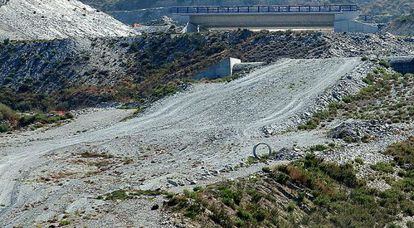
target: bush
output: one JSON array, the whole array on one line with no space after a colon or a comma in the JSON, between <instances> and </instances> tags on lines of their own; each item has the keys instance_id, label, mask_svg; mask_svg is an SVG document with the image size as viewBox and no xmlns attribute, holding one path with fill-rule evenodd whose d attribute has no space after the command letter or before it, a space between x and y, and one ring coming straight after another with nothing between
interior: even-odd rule
<instances>
[{"instance_id":1,"label":"bush","mask_svg":"<svg viewBox=\"0 0 414 228\"><path fill-rule=\"evenodd\" d=\"M390 63L386 60L383 59L379 61L379 64L384 67L387 68L391 67L390 66Z\"/></svg>"},{"instance_id":2,"label":"bush","mask_svg":"<svg viewBox=\"0 0 414 228\"><path fill-rule=\"evenodd\" d=\"M362 158L358 157L357 159L356 157L354 161L359 164L362 165L364 164L364 160Z\"/></svg>"},{"instance_id":3,"label":"bush","mask_svg":"<svg viewBox=\"0 0 414 228\"><path fill-rule=\"evenodd\" d=\"M237 212L237 216L241 219L247 221L248 221L252 220L253 216L248 212L240 208Z\"/></svg>"},{"instance_id":4,"label":"bush","mask_svg":"<svg viewBox=\"0 0 414 228\"><path fill-rule=\"evenodd\" d=\"M371 165L371 168L376 171L386 173L393 173L394 171L394 169L392 165L388 163L382 162L380 162L374 165Z\"/></svg>"},{"instance_id":5,"label":"bush","mask_svg":"<svg viewBox=\"0 0 414 228\"><path fill-rule=\"evenodd\" d=\"M70 221L67 220L63 220L59 222L59 226L66 226L70 225Z\"/></svg>"},{"instance_id":6,"label":"bush","mask_svg":"<svg viewBox=\"0 0 414 228\"><path fill-rule=\"evenodd\" d=\"M3 45L8 45L10 43L10 39L7 39L3 40Z\"/></svg>"},{"instance_id":7,"label":"bush","mask_svg":"<svg viewBox=\"0 0 414 228\"><path fill-rule=\"evenodd\" d=\"M114 191L108 194L103 198L106 200L125 200L130 198L128 194L125 190L117 190L115 191Z\"/></svg>"},{"instance_id":8,"label":"bush","mask_svg":"<svg viewBox=\"0 0 414 228\"><path fill-rule=\"evenodd\" d=\"M19 127L25 127L29 125L34 123L36 119L35 120L35 116L31 115L23 115L19 120Z\"/></svg>"},{"instance_id":9,"label":"bush","mask_svg":"<svg viewBox=\"0 0 414 228\"><path fill-rule=\"evenodd\" d=\"M396 143L389 146L385 152L385 154L393 156L395 161L400 165L410 164L414 164L414 135L407 140L403 142Z\"/></svg>"},{"instance_id":10,"label":"bush","mask_svg":"<svg viewBox=\"0 0 414 228\"><path fill-rule=\"evenodd\" d=\"M9 131L10 129L8 125L3 123L1 124L0 125L0 133L4 133Z\"/></svg>"},{"instance_id":11,"label":"bush","mask_svg":"<svg viewBox=\"0 0 414 228\"><path fill-rule=\"evenodd\" d=\"M289 176L282 172L278 172L274 174L272 174L272 177L279 183L284 184L289 180Z\"/></svg>"},{"instance_id":12,"label":"bush","mask_svg":"<svg viewBox=\"0 0 414 228\"><path fill-rule=\"evenodd\" d=\"M18 119L18 116L15 111L14 111L9 107L1 103L0 104L0 121L14 121Z\"/></svg>"},{"instance_id":13,"label":"bush","mask_svg":"<svg viewBox=\"0 0 414 228\"><path fill-rule=\"evenodd\" d=\"M317 128L320 122L317 118L312 118L312 119L308 121L305 124L298 126L299 131L300 130L312 130Z\"/></svg>"},{"instance_id":14,"label":"bush","mask_svg":"<svg viewBox=\"0 0 414 228\"><path fill-rule=\"evenodd\" d=\"M225 204L231 207L233 207L240 204L241 198L242 196L240 192L232 190L229 186L223 186L219 188L220 196Z\"/></svg>"},{"instance_id":15,"label":"bush","mask_svg":"<svg viewBox=\"0 0 414 228\"><path fill-rule=\"evenodd\" d=\"M328 149L328 147L324 145L320 144L312 146L311 145L310 149L312 152L319 151L324 151Z\"/></svg>"}]
</instances>

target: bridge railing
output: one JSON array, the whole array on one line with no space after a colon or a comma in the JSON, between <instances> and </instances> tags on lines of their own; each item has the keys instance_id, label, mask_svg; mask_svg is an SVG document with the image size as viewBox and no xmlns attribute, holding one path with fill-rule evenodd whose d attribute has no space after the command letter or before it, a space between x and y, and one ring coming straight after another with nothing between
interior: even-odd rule
<instances>
[{"instance_id":1,"label":"bridge railing","mask_svg":"<svg viewBox=\"0 0 414 228\"><path fill-rule=\"evenodd\" d=\"M272 5L268 6L192 6L172 7L170 10L171 13L184 15L189 14L221 14L256 13L298 13L302 12L315 13L324 12L328 13L358 11L359 7L356 5L323 5L317 6L287 5L288 6L280 5Z\"/></svg>"}]
</instances>

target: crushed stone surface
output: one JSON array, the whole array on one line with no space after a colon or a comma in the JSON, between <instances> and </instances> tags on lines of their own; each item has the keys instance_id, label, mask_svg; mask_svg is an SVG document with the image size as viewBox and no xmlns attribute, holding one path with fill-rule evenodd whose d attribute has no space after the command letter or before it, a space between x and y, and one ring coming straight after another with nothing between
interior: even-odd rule
<instances>
[{"instance_id":1,"label":"crushed stone surface","mask_svg":"<svg viewBox=\"0 0 414 228\"><path fill-rule=\"evenodd\" d=\"M13 40L43 40L82 37L88 37L86 38L109 36L115 37L122 36L129 36L137 33L133 29L116 20L110 16L76 0L12 0L4 1L0 1L0 40L8 39Z\"/></svg>"},{"instance_id":2,"label":"crushed stone surface","mask_svg":"<svg viewBox=\"0 0 414 228\"><path fill-rule=\"evenodd\" d=\"M155 203L162 205L162 196L144 196L125 201L100 201L98 197L119 189L136 190L161 190L175 192L228 179L248 176L260 170L265 164L249 164L246 160L255 144L262 142L267 143L276 151L291 147L303 148L318 144L324 144L328 139L324 131L296 132L292 130L298 123L298 118L322 97L326 98L328 93L344 80L361 77L365 72L359 70L365 63L358 58L334 58L330 59L284 59L254 71L243 77L228 83L197 83L186 91L161 100L136 117L127 119L134 111L111 109L98 109L78 114L76 120L64 126L43 131L25 132L0 136L0 225L5 226L44 224L56 224L63 219L70 220L74 225L99 226L130 226L165 227L174 225L163 211L150 209ZM263 132L263 126L270 126L274 133L269 135ZM275 159L271 164L280 164L287 161Z\"/></svg>"}]
</instances>

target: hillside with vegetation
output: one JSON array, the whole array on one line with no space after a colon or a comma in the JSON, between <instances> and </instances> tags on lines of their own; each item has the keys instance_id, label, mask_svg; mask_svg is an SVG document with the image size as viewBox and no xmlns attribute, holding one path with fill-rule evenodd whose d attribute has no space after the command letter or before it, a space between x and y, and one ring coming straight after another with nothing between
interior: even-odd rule
<instances>
[{"instance_id":1,"label":"hillside with vegetation","mask_svg":"<svg viewBox=\"0 0 414 228\"><path fill-rule=\"evenodd\" d=\"M99 8L95 9L75 0L0 0L0 69L0 227L243 227L414 227L414 38L407 36L397 36L383 32L374 34L309 31L252 31L245 29L182 34L169 17L143 25L126 26L103 12L140 14L148 20L157 19L167 10L162 6L196 4L275 4L298 3L302 1L229 0L152 0L83 0ZM413 16L402 14L412 9L412 1L360 0L365 12L375 11L375 20L393 20L392 32L402 34L412 30ZM217 79L199 78L200 73L226 61L231 57L240 59L242 63L226 67L227 75L210 74ZM353 3L349 1L325 0L313 3ZM147 7L161 7L155 16Z\"/></svg>"},{"instance_id":2,"label":"hillside with vegetation","mask_svg":"<svg viewBox=\"0 0 414 228\"><path fill-rule=\"evenodd\" d=\"M402 35L414 35L414 13L409 15L399 17L393 20L386 29L389 32L393 34Z\"/></svg>"},{"instance_id":3,"label":"hillside with vegetation","mask_svg":"<svg viewBox=\"0 0 414 228\"><path fill-rule=\"evenodd\" d=\"M356 56L370 52L378 54L410 53L410 46L404 46L405 41L385 36L370 35L368 39L359 35L329 34L306 32L302 33L280 32L271 33L265 32L255 33L245 30L213 33L207 35L201 34L189 34L172 37L168 34L120 38L98 38L90 40L64 40L24 42L8 41L0 45L0 61L4 64L0 65L0 102L19 112L38 111L42 112L61 111L93 106L104 102L125 104L141 108L152 102L186 87L195 75L202 70L226 57L238 57L244 61L259 62L274 62L281 58L309 58L346 57ZM377 45L379 53L372 49L372 45Z\"/></svg>"}]
</instances>

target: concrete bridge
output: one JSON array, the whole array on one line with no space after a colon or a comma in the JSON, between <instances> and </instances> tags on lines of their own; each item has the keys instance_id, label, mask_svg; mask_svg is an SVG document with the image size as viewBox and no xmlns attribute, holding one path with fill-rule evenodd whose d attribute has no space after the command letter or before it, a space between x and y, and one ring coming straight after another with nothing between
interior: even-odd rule
<instances>
[{"instance_id":1,"label":"concrete bridge","mask_svg":"<svg viewBox=\"0 0 414 228\"><path fill-rule=\"evenodd\" d=\"M373 33L378 31L378 27L376 26L356 21L356 19L359 15L359 7L356 5L327 5L313 6L291 5L289 6L274 5L270 6L221 6L217 7L209 6L173 7L170 9L172 14L190 17L186 28L186 32L197 32L205 30L211 30L247 28L253 30L260 30L264 29L273 30L284 30L288 29L297 30L333 30L337 32L358 32Z\"/></svg>"}]
</instances>

